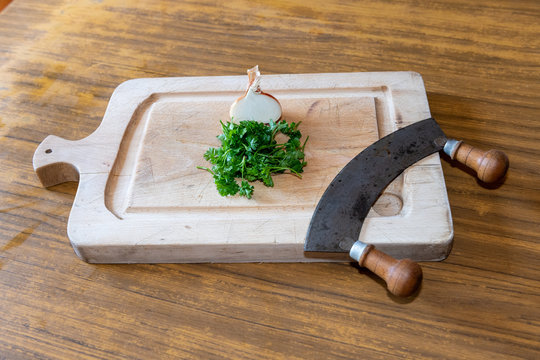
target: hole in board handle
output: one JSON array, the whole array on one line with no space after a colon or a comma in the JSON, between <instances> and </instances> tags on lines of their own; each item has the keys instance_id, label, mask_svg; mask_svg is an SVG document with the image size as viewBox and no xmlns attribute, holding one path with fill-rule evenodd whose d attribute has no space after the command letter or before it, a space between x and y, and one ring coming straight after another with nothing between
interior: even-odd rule
<instances>
[{"instance_id":1,"label":"hole in board handle","mask_svg":"<svg viewBox=\"0 0 540 360\"><path fill-rule=\"evenodd\" d=\"M45 153L48 154L52 153L52 149L47 149L46 148Z\"/></svg>"}]
</instances>

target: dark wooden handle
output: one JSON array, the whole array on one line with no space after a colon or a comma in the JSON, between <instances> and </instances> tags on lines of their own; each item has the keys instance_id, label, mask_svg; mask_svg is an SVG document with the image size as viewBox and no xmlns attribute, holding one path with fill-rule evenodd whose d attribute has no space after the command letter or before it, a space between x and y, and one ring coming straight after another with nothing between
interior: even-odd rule
<instances>
[{"instance_id":1,"label":"dark wooden handle","mask_svg":"<svg viewBox=\"0 0 540 360\"><path fill-rule=\"evenodd\" d=\"M421 267L415 262L409 259L398 260L376 249L370 244L359 260L359 264L367 268L380 277L385 280L388 290L393 294L400 297L406 297L412 295L416 290L420 284L423 276Z\"/></svg>"},{"instance_id":2,"label":"dark wooden handle","mask_svg":"<svg viewBox=\"0 0 540 360\"><path fill-rule=\"evenodd\" d=\"M502 178L506 174L509 164L508 158L504 152L497 150L484 151L467 144L461 143L455 152L454 159L463 164L475 170L479 179L486 183L492 183Z\"/></svg>"}]
</instances>

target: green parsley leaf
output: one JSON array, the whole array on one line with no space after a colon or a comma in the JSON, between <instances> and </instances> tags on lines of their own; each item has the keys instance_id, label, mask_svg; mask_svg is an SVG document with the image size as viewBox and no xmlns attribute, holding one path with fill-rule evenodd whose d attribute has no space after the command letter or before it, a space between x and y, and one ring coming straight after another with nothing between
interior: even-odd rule
<instances>
[{"instance_id":1,"label":"green parsley leaf","mask_svg":"<svg viewBox=\"0 0 540 360\"><path fill-rule=\"evenodd\" d=\"M304 150L308 137L302 145L300 140L302 135L298 128L299 123L288 123L284 120L277 122L272 121L268 124L252 121L242 121L238 123L229 122L225 123L221 122L223 134L217 136L222 146L218 148L209 148L204 155L204 159L214 165L210 168L198 166L199 169L207 170L213 176L216 187L220 195L225 196L238 194L251 199L254 187L248 183L260 180L268 187L273 187L274 183L271 175L288 172L300 177L306 164ZM288 141L284 143L278 143L275 138L280 133L288 137ZM236 180L240 178L240 183Z\"/></svg>"}]
</instances>

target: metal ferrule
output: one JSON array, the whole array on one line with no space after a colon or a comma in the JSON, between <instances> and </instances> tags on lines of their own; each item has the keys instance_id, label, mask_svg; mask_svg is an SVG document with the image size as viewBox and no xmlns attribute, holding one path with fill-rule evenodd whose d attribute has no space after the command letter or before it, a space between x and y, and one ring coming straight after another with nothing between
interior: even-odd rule
<instances>
[{"instance_id":1,"label":"metal ferrule","mask_svg":"<svg viewBox=\"0 0 540 360\"><path fill-rule=\"evenodd\" d=\"M349 254L352 258L358 262L359 262L362 257L362 256L368 247L368 244L366 244L358 240L353 245L350 250Z\"/></svg>"},{"instance_id":2,"label":"metal ferrule","mask_svg":"<svg viewBox=\"0 0 540 360\"><path fill-rule=\"evenodd\" d=\"M443 150L451 159L454 159L457 149L458 149L462 142L454 139L448 139L445 144Z\"/></svg>"}]
</instances>

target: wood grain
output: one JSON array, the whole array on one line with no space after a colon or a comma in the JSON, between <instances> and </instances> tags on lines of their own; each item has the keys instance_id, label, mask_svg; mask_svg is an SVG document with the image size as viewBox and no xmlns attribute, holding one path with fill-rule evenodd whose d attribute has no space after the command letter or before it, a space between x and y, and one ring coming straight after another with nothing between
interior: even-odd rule
<instances>
[{"instance_id":1,"label":"wood grain","mask_svg":"<svg viewBox=\"0 0 540 360\"><path fill-rule=\"evenodd\" d=\"M29 359L270 358L465 359L536 359L540 357L540 247L540 130L539 115L540 73L540 4L536 1L360 1L253 1L78 1L50 1L14 0L0 14L0 204L0 358ZM237 75L254 63L271 73L302 73L397 70L416 71L424 77L432 114L448 135L484 149L495 148L505 151L511 162L505 181L494 187L480 186L475 178L451 161L442 161L454 223L454 247L447 261L423 264L424 282L416 298L404 302L387 294L383 283L347 263L313 264L89 265L76 258L66 236L65 226L77 187L75 183L59 185L50 190L42 189L32 169L32 155L39 142L52 133L73 141L91 134L100 123L113 89L124 80L147 77Z\"/></svg>"},{"instance_id":2,"label":"wood grain","mask_svg":"<svg viewBox=\"0 0 540 360\"><path fill-rule=\"evenodd\" d=\"M2 11L11 1L12 0L0 0L0 11Z\"/></svg>"}]
</instances>

